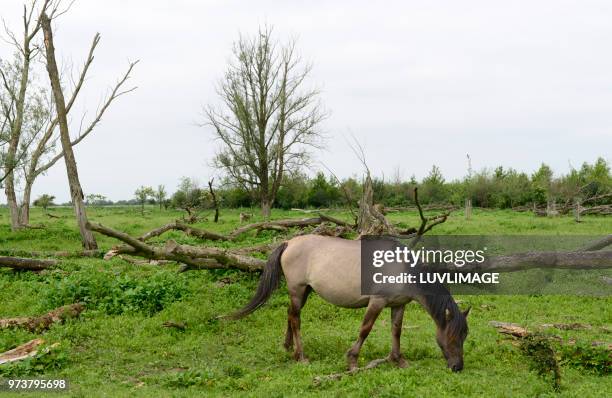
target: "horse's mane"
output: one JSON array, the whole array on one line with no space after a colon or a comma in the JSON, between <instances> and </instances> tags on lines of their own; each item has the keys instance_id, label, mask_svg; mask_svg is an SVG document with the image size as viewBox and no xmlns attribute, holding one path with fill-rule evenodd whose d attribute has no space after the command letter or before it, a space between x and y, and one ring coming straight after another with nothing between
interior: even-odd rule
<instances>
[{"instance_id":1,"label":"horse's mane","mask_svg":"<svg viewBox=\"0 0 612 398\"><path fill-rule=\"evenodd\" d=\"M443 284L437 283L427 285L427 291L423 291L425 307L439 327L448 327L448 332L455 336L459 336L467 331L467 324L465 316L460 310L447 288ZM448 322L446 318L446 311L448 310L451 316Z\"/></svg>"}]
</instances>

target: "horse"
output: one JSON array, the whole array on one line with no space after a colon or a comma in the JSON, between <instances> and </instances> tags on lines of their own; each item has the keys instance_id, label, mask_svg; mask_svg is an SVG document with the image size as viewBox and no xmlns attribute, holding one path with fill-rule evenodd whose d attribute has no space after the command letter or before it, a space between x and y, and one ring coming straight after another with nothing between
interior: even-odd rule
<instances>
[{"instance_id":1,"label":"horse","mask_svg":"<svg viewBox=\"0 0 612 398\"><path fill-rule=\"evenodd\" d=\"M400 339L405 305L412 301L418 302L433 319L437 328L436 339L449 367L454 373L463 369L463 345L468 333L467 318L470 308L462 312L445 286L439 283L429 284L412 287L404 294L390 297L378 295L361 295L360 265L361 253L360 241L317 235L303 235L284 242L271 253L264 268L255 294L245 306L227 317L234 319L238 319L252 313L263 305L279 285L282 274L284 274L290 299L286 334L284 346L288 352L294 347L293 357L296 361L306 362L300 332L300 314L310 293L314 291L326 301L337 306L353 309L367 307L359 332L358 338L346 354L349 370L357 369L358 357L362 346L382 310L387 307L391 308L391 327L392 345L390 354L386 359L399 367L406 367L408 363L400 351Z\"/></svg>"}]
</instances>

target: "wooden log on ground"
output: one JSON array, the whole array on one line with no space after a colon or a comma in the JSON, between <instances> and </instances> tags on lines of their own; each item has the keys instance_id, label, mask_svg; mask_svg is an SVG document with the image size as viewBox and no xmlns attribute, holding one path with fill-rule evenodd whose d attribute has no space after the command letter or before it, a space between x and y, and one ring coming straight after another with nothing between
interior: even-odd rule
<instances>
[{"instance_id":1,"label":"wooden log on ground","mask_svg":"<svg viewBox=\"0 0 612 398\"><path fill-rule=\"evenodd\" d=\"M612 234L610 234L601 239L597 241L593 242L581 250L585 251L595 251L600 250L610 245L612 245Z\"/></svg>"},{"instance_id":2,"label":"wooden log on ground","mask_svg":"<svg viewBox=\"0 0 612 398\"><path fill-rule=\"evenodd\" d=\"M80 303L60 307L40 316L10 318L0 319L0 329L15 328L23 328L31 332L39 332L48 329L53 323L63 323L66 319L75 318L79 316L81 312L85 309L84 305Z\"/></svg>"},{"instance_id":3,"label":"wooden log on ground","mask_svg":"<svg viewBox=\"0 0 612 398\"><path fill-rule=\"evenodd\" d=\"M234 239L240 235L246 232L253 230L260 229L264 229L269 227L278 226L287 228L298 227L305 227L319 224L323 222L322 217L312 217L314 218L296 219L289 219L270 221L259 222L250 224L237 228L228 235L229 239Z\"/></svg>"},{"instance_id":4,"label":"wooden log on ground","mask_svg":"<svg viewBox=\"0 0 612 398\"><path fill-rule=\"evenodd\" d=\"M601 205L597 206L587 207L582 207L580 213L580 215L586 215L590 214L595 215L612 215L612 205Z\"/></svg>"},{"instance_id":5,"label":"wooden log on ground","mask_svg":"<svg viewBox=\"0 0 612 398\"><path fill-rule=\"evenodd\" d=\"M16 257L0 257L0 267L8 267L16 270L27 271L40 271L48 269L58 264L57 260L53 260L45 259L47 260Z\"/></svg>"},{"instance_id":6,"label":"wooden log on ground","mask_svg":"<svg viewBox=\"0 0 612 398\"><path fill-rule=\"evenodd\" d=\"M530 269L582 269L591 270L612 268L612 251L600 251L586 252L582 251L572 252L556 252L531 252L497 256L485 258L485 261L481 263L468 263L461 267L458 267L451 263L431 265L432 269L443 271L466 272L512 272Z\"/></svg>"},{"instance_id":7,"label":"wooden log on ground","mask_svg":"<svg viewBox=\"0 0 612 398\"><path fill-rule=\"evenodd\" d=\"M32 357L36 355L38 351L37 349L44 341L43 339L37 338L19 346L13 349L0 354L0 365L21 360Z\"/></svg>"},{"instance_id":8,"label":"wooden log on ground","mask_svg":"<svg viewBox=\"0 0 612 398\"><path fill-rule=\"evenodd\" d=\"M126 243L130 247L122 246L113 250L114 254L129 254L155 260L167 260L179 262L186 264L188 268L199 269L237 269L250 272L258 271L262 270L266 262L263 260L239 254L227 249L212 247L199 247L187 245L181 245L171 240L166 242L165 247L160 247L152 246L140 240L129 235L97 223L88 223L87 226L90 230L112 237Z\"/></svg>"},{"instance_id":9,"label":"wooden log on ground","mask_svg":"<svg viewBox=\"0 0 612 398\"><path fill-rule=\"evenodd\" d=\"M511 323L495 321L490 321L489 324L495 328L496 328L499 333L509 335L516 337L525 337L530 334L527 329L515 323Z\"/></svg>"},{"instance_id":10,"label":"wooden log on ground","mask_svg":"<svg viewBox=\"0 0 612 398\"><path fill-rule=\"evenodd\" d=\"M185 224L179 221L175 221L162 226L148 232L139 237L138 240L145 241L154 237L157 237L168 231L173 230L179 230L190 236L193 236L201 239L212 240L217 240L226 241L231 239L226 236L210 231L202 229L196 228L192 226Z\"/></svg>"},{"instance_id":11,"label":"wooden log on ground","mask_svg":"<svg viewBox=\"0 0 612 398\"><path fill-rule=\"evenodd\" d=\"M0 254L10 257L60 257L64 258L73 257L101 257L104 255L104 251L100 250L84 250L72 251L68 250L56 251L32 251L13 249L0 249Z\"/></svg>"}]
</instances>

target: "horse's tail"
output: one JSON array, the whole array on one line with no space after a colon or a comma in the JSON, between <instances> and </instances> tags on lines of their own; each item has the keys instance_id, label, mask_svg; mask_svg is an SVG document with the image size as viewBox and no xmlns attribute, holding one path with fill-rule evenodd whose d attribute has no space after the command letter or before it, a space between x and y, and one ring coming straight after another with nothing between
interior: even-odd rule
<instances>
[{"instance_id":1,"label":"horse's tail","mask_svg":"<svg viewBox=\"0 0 612 398\"><path fill-rule=\"evenodd\" d=\"M281 261L282 254L287 246L287 242L284 242L273 251L269 257L262 274L256 291L249 303L239 310L234 313L227 316L227 318L234 319L240 319L250 314L267 302L274 290L278 288L282 274Z\"/></svg>"}]
</instances>

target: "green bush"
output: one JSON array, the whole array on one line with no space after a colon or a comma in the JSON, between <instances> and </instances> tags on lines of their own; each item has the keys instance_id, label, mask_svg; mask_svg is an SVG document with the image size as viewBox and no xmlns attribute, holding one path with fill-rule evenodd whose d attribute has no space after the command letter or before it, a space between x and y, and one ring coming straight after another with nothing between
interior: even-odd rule
<instances>
[{"instance_id":1,"label":"green bush","mask_svg":"<svg viewBox=\"0 0 612 398\"><path fill-rule=\"evenodd\" d=\"M574 345L562 345L560 348L562 360L562 364L591 371L599 375L609 375L612 371L612 356L609 350L605 347L596 347L586 343L578 343Z\"/></svg>"},{"instance_id":2,"label":"green bush","mask_svg":"<svg viewBox=\"0 0 612 398\"><path fill-rule=\"evenodd\" d=\"M128 275L117 275L106 272L77 272L58 280L51 282L49 288L45 290L45 304L50 308L82 301L88 309L96 309L111 315L127 313L141 313L151 315L161 310L170 303L181 299L187 290L187 285L182 276L166 272L159 272L145 279L138 278Z\"/></svg>"}]
</instances>

